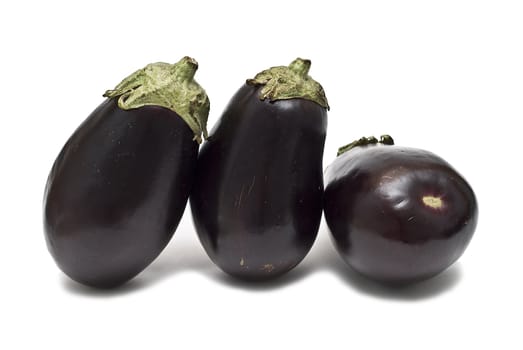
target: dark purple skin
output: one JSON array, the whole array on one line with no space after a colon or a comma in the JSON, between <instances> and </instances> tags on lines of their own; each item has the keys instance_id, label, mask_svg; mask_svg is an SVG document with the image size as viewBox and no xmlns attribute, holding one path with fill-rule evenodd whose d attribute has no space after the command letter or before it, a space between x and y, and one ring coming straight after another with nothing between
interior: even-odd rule
<instances>
[{"instance_id":1,"label":"dark purple skin","mask_svg":"<svg viewBox=\"0 0 523 350\"><path fill-rule=\"evenodd\" d=\"M207 142L203 145L199 154L197 174L190 200L195 227L201 242L212 261L227 273L243 280L268 280L281 275L293 268L305 257L315 240L321 219L323 187L322 160L327 122L327 111L315 102L303 99L280 100L273 102L261 101L258 96L260 88L244 85L232 99Z\"/></svg>"},{"instance_id":2,"label":"dark purple skin","mask_svg":"<svg viewBox=\"0 0 523 350\"><path fill-rule=\"evenodd\" d=\"M133 278L152 262L169 242L180 220L188 199L196 165L198 145L193 139L193 133L183 120L174 112L162 107L148 106L126 111L119 108L115 99L108 99L99 106L72 135L59 154L48 177L44 199L44 226L48 249L62 271L75 281L92 287L109 288L120 285Z\"/></svg>"},{"instance_id":3,"label":"dark purple skin","mask_svg":"<svg viewBox=\"0 0 523 350\"><path fill-rule=\"evenodd\" d=\"M336 247L343 259L355 270L372 279L393 284L405 284L427 279L445 270L463 254L473 235L477 224L478 211L476 198L472 189L462 176L445 161L432 153L418 149L379 144L356 147L339 156L326 171L326 185L324 201L324 214ZM429 201L431 197L441 198L441 207L435 208L436 204Z\"/></svg>"}]
</instances>

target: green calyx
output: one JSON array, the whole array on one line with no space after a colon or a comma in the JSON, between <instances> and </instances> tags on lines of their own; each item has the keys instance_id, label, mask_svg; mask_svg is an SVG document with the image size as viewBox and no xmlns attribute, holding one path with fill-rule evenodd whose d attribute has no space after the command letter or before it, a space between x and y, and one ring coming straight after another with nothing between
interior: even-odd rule
<instances>
[{"instance_id":1,"label":"green calyx","mask_svg":"<svg viewBox=\"0 0 523 350\"><path fill-rule=\"evenodd\" d=\"M184 120L194 133L194 140L201 144L202 137L207 138L206 126L210 107L210 103L205 91L193 78L199 65L195 60L189 57L184 57L178 63L172 64L159 62L150 64L127 77L112 90L107 90L103 96L111 98L118 97L118 106L124 110L135 109L144 106L159 106L167 108L175 112Z\"/></svg>"},{"instance_id":2,"label":"green calyx","mask_svg":"<svg viewBox=\"0 0 523 350\"><path fill-rule=\"evenodd\" d=\"M298 98L310 100L329 110L329 106L322 86L308 75L311 64L310 60L298 58L288 66L280 66L270 68L259 73L252 79L247 79L247 84L253 86L263 86L259 96L260 100L268 99L272 102L277 100L281 100Z\"/></svg>"},{"instance_id":3,"label":"green calyx","mask_svg":"<svg viewBox=\"0 0 523 350\"><path fill-rule=\"evenodd\" d=\"M339 156L344 153L354 148L361 146L381 144L384 145L394 145L394 141L390 135L382 135L379 140L375 136L367 137L363 137L346 145L339 148L337 154Z\"/></svg>"}]
</instances>

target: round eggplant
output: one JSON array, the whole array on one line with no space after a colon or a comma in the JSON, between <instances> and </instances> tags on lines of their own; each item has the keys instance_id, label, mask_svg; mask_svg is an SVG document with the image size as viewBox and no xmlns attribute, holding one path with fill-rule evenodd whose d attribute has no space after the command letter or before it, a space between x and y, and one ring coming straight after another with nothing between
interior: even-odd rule
<instances>
[{"instance_id":1,"label":"round eggplant","mask_svg":"<svg viewBox=\"0 0 523 350\"><path fill-rule=\"evenodd\" d=\"M44 198L44 228L48 249L62 271L75 281L92 287L107 288L118 286L133 278L157 257L171 239L185 208L193 181L197 158L198 144L202 133L206 136L205 125L209 108L209 101L204 91L193 79L198 64L193 59L186 57L176 64L154 63L132 74L114 89L106 92L107 99L84 121L68 140L55 161L47 181Z\"/></svg>"},{"instance_id":2,"label":"round eggplant","mask_svg":"<svg viewBox=\"0 0 523 350\"><path fill-rule=\"evenodd\" d=\"M340 149L339 155L326 171L326 185L324 201L325 217L335 245L342 258L356 271L372 279L391 284L406 284L427 279L445 270L462 255L470 241L476 228L478 213L476 197L471 187L462 176L443 159L430 152L418 149L394 146L391 136L382 136L381 142L374 138L363 138Z\"/></svg>"},{"instance_id":3,"label":"round eggplant","mask_svg":"<svg viewBox=\"0 0 523 350\"><path fill-rule=\"evenodd\" d=\"M230 275L246 280L267 280L281 275L293 268L306 256L316 237L321 217L323 188L322 161L327 122L327 101L321 86L307 75L311 61L298 59L286 67L274 67L260 73L246 82L233 97L199 154L195 183L190 199L193 218L200 241L213 262Z\"/></svg>"}]
</instances>

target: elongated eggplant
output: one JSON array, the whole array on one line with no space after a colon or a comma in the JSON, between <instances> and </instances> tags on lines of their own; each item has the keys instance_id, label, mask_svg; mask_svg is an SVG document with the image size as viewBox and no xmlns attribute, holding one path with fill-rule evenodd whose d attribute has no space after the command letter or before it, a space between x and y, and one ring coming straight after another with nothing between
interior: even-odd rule
<instances>
[{"instance_id":1,"label":"elongated eggplant","mask_svg":"<svg viewBox=\"0 0 523 350\"><path fill-rule=\"evenodd\" d=\"M116 88L105 93L106 100L85 120L69 139L55 161L47 181L44 198L44 228L48 249L62 271L77 282L94 287L107 288L118 286L133 278L152 262L169 242L178 224L188 200L196 166L198 146L202 133L206 136L205 126L209 109L209 101L204 91L193 79L198 64L193 59L186 57L175 64L157 63L148 65L122 81Z\"/></svg>"},{"instance_id":2,"label":"elongated eggplant","mask_svg":"<svg viewBox=\"0 0 523 350\"><path fill-rule=\"evenodd\" d=\"M322 173L322 158L326 133L328 104L322 87L308 76L310 61L297 59L287 67L274 67L260 73L246 82L233 97L207 142L202 147L199 155L197 175L190 200L195 226L201 242L210 258L225 272L244 280L265 280L281 275L294 267L306 256L316 238L322 211L323 180Z\"/></svg>"},{"instance_id":3,"label":"elongated eggplant","mask_svg":"<svg viewBox=\"0 0 523 350\"><path fill-rule=\"evenodd\" d=\"M478 213L476 197L471 187L461 175L443 159L428 151L412 148L394 146L391 136L382 136L380 142L375 138L363 138L340 149L338 157L327 169L324 209L326 221L331 232L335 246L342 257L353 269L372 279L393 284L406 284L429 278L445 270L462 255L470 241L476 228Z\"/></svg>"}]
</instances>

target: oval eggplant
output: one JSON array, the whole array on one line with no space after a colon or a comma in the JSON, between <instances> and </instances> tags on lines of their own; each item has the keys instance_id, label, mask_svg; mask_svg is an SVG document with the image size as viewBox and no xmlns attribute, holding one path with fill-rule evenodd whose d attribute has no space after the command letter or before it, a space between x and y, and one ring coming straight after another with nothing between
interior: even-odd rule
<instances>
[{"instance_id":1,"label":"oval eggplant","mask_svg":"<svg viewBox=\"0 0 523 350\"><path fill-rule=\"evenodd\" d=\"M190 200L193 218L200 241L213 262L230 275L247 280L265 280L279 276L296 266L309 251L316 237L321 217L323 188L322 161L327 122L327 103L322 87L307 75L311 61L298 59L288 67L275 67L262 72L242 86L234 96L199 154L197 174Z\"/></svg>"},{"instance_id":2,"label":"oval eggplant","mask_svg":"<svg viewBox=\"0 0 523 350\"><path fill-rule=\"evenodd\" d=\"M192 59L186 57L176 64L154 63L132 74L113 90L106 92L107 99L87 118L68 140L55 161L47 181L44 199L44 228L48 249L62 271L75 281L92 287L107 288L118 286L133 278L152 262L166 246L178 225L189 196L197 161L198 141L202 132L206 135L205 126L209 103L204 91L193 79L198 64ZM183 107L192 102L192 111Z\"/></svg>"},{"instance_id":3,"label":"oval eggplant","mask_svg":"<svg viewBox=\"0 0 523 350\"><path fill-rule=\"evenodd\" d=\"M348 265L358 272L372 279L393 284L406 284L427 279L445 270L462 255L470 241L476 228L478 213L476 197L471 187L462 176L443 159L427 151L411 148L394 146L390 136L383 136L380 142L373 138L363 138L340 149L339 156L327 169L324 208L325 217L337 250Z\"/></svg>"}]
</instances>

